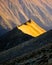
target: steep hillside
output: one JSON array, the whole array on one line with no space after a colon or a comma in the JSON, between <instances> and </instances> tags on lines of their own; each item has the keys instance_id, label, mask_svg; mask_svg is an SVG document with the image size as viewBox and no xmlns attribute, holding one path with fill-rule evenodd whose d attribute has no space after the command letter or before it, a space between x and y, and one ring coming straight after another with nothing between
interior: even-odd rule
<instances>
[{"instance_id":1,"label":"steep hillside","mask_svg":"<svg viewBox=\"0 0 52 65\"><path fill-rule=\"evenodd\" d=\"M34 65L45 65L45 64L48 64L48 65L52 63L51 59L52 59L52 30L49 31L41 35L41 36L39 36L37 38L34 38L20 44L14 47L14 46L11 48L2 52L0 52L0 63L2 63L2 65L8 65L9 64L9 65L15 65L18 64L18 65L31 65L31 64L34 64ZM17 42L16 43L18 43L18 41L16 40ZM11 42L11 41L10 42ZM15 42L14 43L15 43Z\"/></svg>"},{"instance_id":2,"label":"steep hillside","mask_svg":"<svg viewBox=\"0 0 52 65\"><path fill-rule=\"evenodd\" d=\"M13 47L20 44L33 38L33 37L24 33L16 27L14 29L8 32L0 37L0 51L3 51Z\"/></svg>"}]
</instances>

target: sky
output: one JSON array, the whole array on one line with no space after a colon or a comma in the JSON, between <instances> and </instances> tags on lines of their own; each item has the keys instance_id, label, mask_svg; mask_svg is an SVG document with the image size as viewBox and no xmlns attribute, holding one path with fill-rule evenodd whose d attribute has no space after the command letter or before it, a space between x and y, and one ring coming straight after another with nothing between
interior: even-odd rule
<instances>
[{"instance_id":1,"label":"sky","mask_svg":"<svg viewBox=\"0 0 52 65\"><path fill-rule=\"evenodd\" d=\"M2 34L6 32L7 31L8 31L14 28L15 27L20 25L26 22L30 19L34 20L37 24L43 28L48 31L48 30L52 29L52 0L0 0L0 33ZM1 33L2 31L3 33ZM4 31L4 32L3 32L3 31Z\"/></svg>"}]
</instances>

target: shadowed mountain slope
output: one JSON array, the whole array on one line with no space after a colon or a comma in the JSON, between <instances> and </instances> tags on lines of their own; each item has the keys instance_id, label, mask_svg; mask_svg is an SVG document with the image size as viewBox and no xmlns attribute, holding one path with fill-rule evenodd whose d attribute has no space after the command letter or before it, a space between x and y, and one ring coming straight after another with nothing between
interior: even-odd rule
<instances>
[{"instance_id":1,"label":"shadowed mountain slope","mask_svg":"<svg viewBox=\"0 0 52 65\"><path fill-rule=\"evenodd\" d=\"M0 38L0 51L8 49L13 47L14 46L19 45L17 44L21 44L21 43L33 38L32 36L26 34L21 31L20 31L17 27L12 30L8 32L4 35L3 34Z\"/></svg>"},{"instance_id":2,"label":"shadowed mountain slope","mask_svg":"<svg viewBox=\"0 0 52 65\"><path fill-rule=\"evenodd\" d=\"M23 65L30 64L42 64L43 65L47 63L50 63L50 61L48 60L52 59L52 30L49 31L45 33L40 36L39 36L36 38L34 38L28 41L24 42L20 44L15 47L9 49L3 52L0 52L0 63L4 64L8 65L7 64L11 65L9 64L14 64L15 65L16 63L19 64ZM15 63L13 63L14 61ZM38 59L39 59L39 60L38 61Z\"/></svg>"}]
</instances>

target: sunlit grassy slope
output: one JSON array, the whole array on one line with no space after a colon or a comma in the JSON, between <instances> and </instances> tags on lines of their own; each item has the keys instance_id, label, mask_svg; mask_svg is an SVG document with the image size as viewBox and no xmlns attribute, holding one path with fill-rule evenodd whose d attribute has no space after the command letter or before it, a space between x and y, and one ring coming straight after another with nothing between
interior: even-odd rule
<instances>
[{"instance_id":1,"label":"sunlit grassy slope","mask_svg":"<svg viewBox=\"0 0 52 65\"><path fill-rule=\"evenodd\" d=\"M44 33L45 32L47 31L42 28L32 20L30 20L18 27L18 29L19 29L23 32L30 35L34 37L36 37Z\"/></svg>"}]
</instances>

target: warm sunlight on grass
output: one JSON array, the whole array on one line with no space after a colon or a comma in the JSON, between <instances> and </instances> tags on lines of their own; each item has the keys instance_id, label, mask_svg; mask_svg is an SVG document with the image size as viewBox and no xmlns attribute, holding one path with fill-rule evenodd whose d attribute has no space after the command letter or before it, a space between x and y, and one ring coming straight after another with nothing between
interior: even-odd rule
<instances>
[{"instance_id":1,"label":"warm sunlight on grass","mask_svg":"<svg viewBox=\"0 0 52 65\"><path fill-rule=\"evenodd\" d=\"M32 22L27 22L27 23L20 26L17 28L19 29L23 32L30 35L34 37L36 37L44 33L45 32L47 31L42 28L32 20L30 21Z\"/></svg>"}]
</instances>

